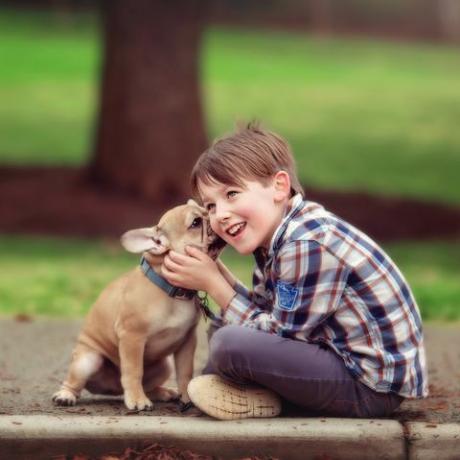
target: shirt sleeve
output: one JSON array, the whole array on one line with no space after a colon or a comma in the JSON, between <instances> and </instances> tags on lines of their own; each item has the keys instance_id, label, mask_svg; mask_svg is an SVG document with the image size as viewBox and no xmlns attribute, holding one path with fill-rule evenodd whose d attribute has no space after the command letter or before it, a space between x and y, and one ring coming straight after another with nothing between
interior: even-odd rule
<instances>
[{"instance_id":1,"label":"shirt sleeve","mask_svg":"<svg viewBox=\"0 0 460 460\"><path fill-rule=\"evenodd\" d=\"M273 262L271 277L273 287L271 307L268 311L259 309L253 304L245 302L236 295L230 303L226 313L227 318L234 319L237 312L241 324L263 330L283 336L294 337L298 334L307 339L313 329L322 322L337 309L345 287L349 269L336 256L332 254L322 245L315 241L295 241L286 244L280 249Z\"/></svg>"},{"instance_id":2,"label":"shirt sleeve","mask_svg":"<svg viewBox=\"0 0 460 460\"><path fill-rule=\"evenodd\" d=\"M238 281L237 280L233 286L233 289L239 294L244 297L248 299L251 299L252 295L252 292L247 289L247 287L240 282Z\"/></svg>"}]
</instances>

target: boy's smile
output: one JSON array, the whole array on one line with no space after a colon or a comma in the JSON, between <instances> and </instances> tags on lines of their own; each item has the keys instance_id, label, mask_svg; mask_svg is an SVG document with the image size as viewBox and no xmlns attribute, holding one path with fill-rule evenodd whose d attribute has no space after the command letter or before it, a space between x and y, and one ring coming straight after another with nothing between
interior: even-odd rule
<instances>
[{"instance_id":1,"label":"boy's smile","mask_svg":"<svg viewBox=\"0 0 460 460\"><path fill-rule=\"evenodd\" d=\"M246 223L244 222L240 223L238 223L233 225L225 231L230 235L230 236L235 238L240 235L246 226Z\"/></svg>"},{"instance_id":2,"label":"boy's smile","mask_svg":"<svg viewBox=\"0 0 460 460\"><path fill-rule=\"evenodd\" d=\"M268 248L274 232L280 223L284 214L287 201L283 193L279 191L274 180L265 185L257 181L243 180L244 186L215 183L209 184L199 183L199 189L204 207L208 210L211 226L214 232L237 250L240 254L250 254L260 247Z\"/></svg>"}]
</instances>

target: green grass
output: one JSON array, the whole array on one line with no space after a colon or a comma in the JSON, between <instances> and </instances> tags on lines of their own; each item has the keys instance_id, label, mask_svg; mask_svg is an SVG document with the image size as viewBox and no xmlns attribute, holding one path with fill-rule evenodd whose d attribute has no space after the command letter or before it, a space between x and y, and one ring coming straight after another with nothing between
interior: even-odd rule
<instances>
[{"instance_id":1,"label":"green grass","mask_svg":"<svg viewBox=\"0 0 460 460\"><path fill-rule=\"evenodd\" d=\"M235 120L257 117L287 138L294 148L302 181L313 186L346 190L355 189L390 195L400 195L455 204L460 204L460 188L457 184L457 172L460 168L460 60L457 48L437 45L392 43L345 39L317 39L304 35L277 32L211 28L205 33L201 60L204 104L208 121L209 136L213 137L232 130ZM89 15L72 17L70 24L50 14L17 13L2 9L0 17L0 164L56 164L79 165L87 162L93 139L101 48L97 21Z\"/></svg>"},{"instance_id":2,"label":"green grass","mask_svg":"<svg viewBox=\"0 0 460 460\"><path fill-rule=\"evenodd\" d=\"M0 240L0 273L0 314L11 314L48 315L74 317L83 316L106 284L120 274L132 268L138 261L137 256L125 253L116 241L94 241L4 236ZM441 242L431 243L404 243L384 245L406 276L413 289L425 320L460 320L460 267L458 263L460 256L460 244ZM227 249L223 258L225 262L238 278L250 286L251 281L252 261L250 257L242 257Z\"/></svg>"},{"instance_id":3,"label":"green grass","mask_svg":"<svg viewBox=\"0 0 460 460\"><path fill-rule=\"evenodd\" d=\"M460 263L460 242L434 242L428 243L405 242L397 244L390 244L386 246L387 251L400 267L412 288L421 310L423 318L427 320L446 320L451 321L460 319Z\"/></svg>"},{"instance_id":4,"label":"green grass","mask_svg":"<svg viewBox=\"0 0 460 460\"><path fill-rule=\"evenodd\" d=\"M0 237L0 252L2 256L0 263L1 276L0 281L0 312L4 314L22 313L36 315L79 316L84 314L105 285L119 274L127 270L136 261L130 255L122 251L119 246L109 242L93 242L82 240L70 240L47 238Z\"/></svg>"},{"instance_id":5,"label":"green grass","mask_svg":"<svg viewBox=\"0 0 460 460\"><path fill-rule=\"evenodd\" d=\"M97 81L100 64L100 44L97 24L92 16L84 15L76 16L70 24L46 12L30 14L0 10L0 107L0 162L6 164L78 165L87 161L92 141L97 102Z\"/></svg>"}]
</instances>

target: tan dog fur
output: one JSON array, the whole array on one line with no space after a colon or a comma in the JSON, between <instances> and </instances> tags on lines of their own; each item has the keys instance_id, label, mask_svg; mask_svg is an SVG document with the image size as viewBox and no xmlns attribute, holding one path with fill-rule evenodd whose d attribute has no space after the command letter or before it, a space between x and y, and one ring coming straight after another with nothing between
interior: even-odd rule
<instances>
[{"instance_id":1,"label":"tan dog fur","mask_svg":"<svg viewBox=\"0 0 460 460\"><path fill-rule=\"evenodd\" d=\"M74 405L84 387L95 394L123 394L126 407L131 410L150 410L153 405L147 394L153 399L165 401L177 398L178 393L162 386L171 373L170 355L174 356L178 390L182 402L188 402L187 386L193 375L193 359L196 346L196 328L201 314L195 300L172 298L149 280L139 266L114 281L104 289L86 317L75 347L67 376L59 391L52 396L56 405ZM209 253L216 238L210 231L205 210L191 199L187 204L173 208L164 214L157 226L128 231L122 237L122 244L128 251L138 253L148 251L150 265L159 275L163 258L170 249L184 253L186 245L193 245ZM202 226L194 226L201 218ZM209 255L217 258L217 253Z\"/></svg>"}]
</instances>

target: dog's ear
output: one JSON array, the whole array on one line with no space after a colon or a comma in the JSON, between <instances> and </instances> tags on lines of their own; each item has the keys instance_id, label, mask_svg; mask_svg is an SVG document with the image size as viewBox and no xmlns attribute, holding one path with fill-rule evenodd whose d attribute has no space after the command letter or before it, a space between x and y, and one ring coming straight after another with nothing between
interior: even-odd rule
<instances>
[{"instance_id":1,"label":"dog's ear","mask_svg":"<svg viewBox=\"0 0 460 460\"><path fill-rule=\"evenodd\" d=\"M187 205L191 206L195 206L199 208L203 213L207 213L206 209L198 204L195 200L191 199L190 198L187 202Z\"/></svg>"},{"instance_id":2,"label":"dog's ear","mask_svg":"<svg viewBox=\"0 0 460 460\"><path fill-rule=\"evenodd\" d=\"M168 251L170 247L169 241L164 234L158 231L157 227L150 227L146 228L141 228L128 231L121 236L121 243L127 251L135 253L141 253L145 251L148 251L154 254L159 255Z\"/></svg>"}]
</instances>

